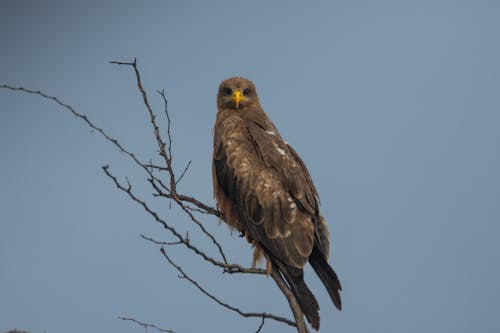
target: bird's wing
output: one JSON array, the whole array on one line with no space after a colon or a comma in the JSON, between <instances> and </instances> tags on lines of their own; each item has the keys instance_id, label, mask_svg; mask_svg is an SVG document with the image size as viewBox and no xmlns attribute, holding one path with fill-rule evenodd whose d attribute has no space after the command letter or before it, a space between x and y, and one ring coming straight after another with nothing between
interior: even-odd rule
<instances>
[{"instance_id":1,"label":"bird's wing","mask_svg":"<svg viewBox=\"0 0 500 333\"><path fill-rule=\"evenodd\" d=\"M306 168L298 156L281 138L275 129L265 129L257 123L241 120L237 120L220 130L225 132L216 137L214 149L214 175L221 190L233 203L238 213L241 224L253 239L266 249L269 254L278 258L288 265L299 268L305 265L314 245L316 219L319 215L315 190Z\"/></svg>"}]
</instances>

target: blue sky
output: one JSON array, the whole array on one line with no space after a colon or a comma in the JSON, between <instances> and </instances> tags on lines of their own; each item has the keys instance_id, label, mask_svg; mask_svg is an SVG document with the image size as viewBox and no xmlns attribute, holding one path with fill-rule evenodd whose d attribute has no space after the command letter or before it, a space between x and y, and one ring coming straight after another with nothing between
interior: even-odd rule
<instances>
[{"instance_id":1,"label":"blue sky","mask_svg":"<svg viewBox=\"0 0 500 333\"><path fill-rule=\"evenodd\" d=\"M308 267L305 278L321 304L322 332L492 332L499 331L500 287L500 153L500 61L500 4L496 1L421 1L280 1L182 1L125 2L121 1L1 1L0 6L0 82L52 93L85 114L145 160L155 156L155 144L130 69L108 64L112 60L129 61L136 56L154 107L161 111L161 100L153 91L166 89L173 126L175 163L180 171L190 159L193 165L179 190L213 205L210 164L212 132L216 111L215 100L218 84L228 76L246 76L255 82L264 108L286 139L305 160L321 196L322 211L329 222L333 240L331 261L342 280L344 311L336 312L319 280ZM106 164L121 180L128 176L139 193L174 225L215 256L213 248L198 235L183 215L162 201L152 198L143 173L97 134L53 103L34 97L0 89L0 332L15 328L37 332L142 331L140 327L116 319L126 315L182 333L202 331L255 332L260 322L227 312L181 279L159 254L158 248L140 239L139 233L170 241L171 237L115 187L100 169ZM171 248L169 253L196 279L223 299L247 311L265 311L291 317L285 301L269 278L223 275L180 248ZM231 261L250 265L251 247L212 218L204 221L228 251ZM289 332L290 328L267 321L263 332Z\"/></svg>"}]
</instances>

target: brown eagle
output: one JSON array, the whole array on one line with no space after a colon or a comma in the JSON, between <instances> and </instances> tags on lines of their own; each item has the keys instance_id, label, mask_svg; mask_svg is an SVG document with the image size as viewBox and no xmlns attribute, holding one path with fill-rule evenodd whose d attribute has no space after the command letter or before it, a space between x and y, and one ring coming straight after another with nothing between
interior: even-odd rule
<instances>
[{"instance_id":1,"label":"brown eagle","mask_svg":"<svg viewBox=\"0 0 500 333\"><path fill-rule=\"evenodd\" d=\"M213 173L214 191L218 207L227 223L240 232L255 246L254 263L263 253L267 261L267 272L274 268L283 275L312 328L318 330L320 325L319 306L314 296L305 283L303 277L303 267L309 262L325 286L335 306L341 310L341 286L336 274L327 262L329 255L329 231L325 220L319 210L319 198L311 177L304 163L292 147L284 141L273 123L264 112L260 104L254 84L248 79L237 77L227 79L220 84L217 99L218 112L214 129Z\"/></svg>"}]
</instances>

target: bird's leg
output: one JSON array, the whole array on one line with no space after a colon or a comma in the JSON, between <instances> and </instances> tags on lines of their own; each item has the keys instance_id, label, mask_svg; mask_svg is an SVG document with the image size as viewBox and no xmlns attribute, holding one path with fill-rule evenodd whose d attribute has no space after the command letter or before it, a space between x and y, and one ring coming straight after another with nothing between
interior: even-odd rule
<instances>
[{"instance_id":1,"label":"bird's leg","mask_svg":"<svg viewBox=\"0 0 500 333\"><path fill-rule=\"evenodd\" d=\"M252 263L252 268L256 268L257 264L257 262L261 260L263 255L263 252L261 247L254 243L255 244L253 244L255 248L254 251Z\"/></svg>"},{"instance_id":2,"label":"bird's leg","mask_svg":"<svg viewBox=\"0 0 500 333\"><path fill-rule=\"evenodd\" d=\"M270 276L270 275L272 271L272 263L269 257L265 254L264 255L266 259L266 276Z\"/></svg>"},{"instance_id":3,"label":"bird's leg","mask_svg":"<svg viewBox=\"0 0 500 333\"><path fill-rule=\"evenodd\" d=\"M265 253L262 248L258 243L254 242L252 242L252 243L254 247L254 251L252 263L252 268L256 268L257 263L264 257L265 257L266 261L266 276L270 276L270 275L272 271L272 262L269 257Z\"/></svg>"}]
</instances>

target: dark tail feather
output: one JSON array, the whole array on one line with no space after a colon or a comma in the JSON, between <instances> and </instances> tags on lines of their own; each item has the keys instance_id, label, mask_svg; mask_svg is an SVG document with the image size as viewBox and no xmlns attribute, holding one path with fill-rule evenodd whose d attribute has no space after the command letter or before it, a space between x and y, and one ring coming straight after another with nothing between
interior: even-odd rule
<instances>
[{"instance_id":1,"label":"dark tail feather","mask_svg":"<svg viewBox=\"0 0 500 333\"><path fill-rule=\"evenodd\" d=\"M334 271L331 267L327 262L322 254L318 250L315 246L310 257L309 256L309 261L315 271L326 288L334 304L339 311L342 307L341 297L339 291L342 290L339 279Z\"/></svg>"},{"instance_id":2,"label":"dark tail feather","mask_svg":"<svg viewBox=\"0 0 500 333\"><path fill-rule=\"evenodd\" d=\"M319 330L320 323L319 310L319 306L317 301L312 293L305 283L303 276L303 270L284 265L281 263L276 263L280 271L286 280L291 290L298 302L301 309L308 321L315 330Z\"/></svg>"}]
</instances>

